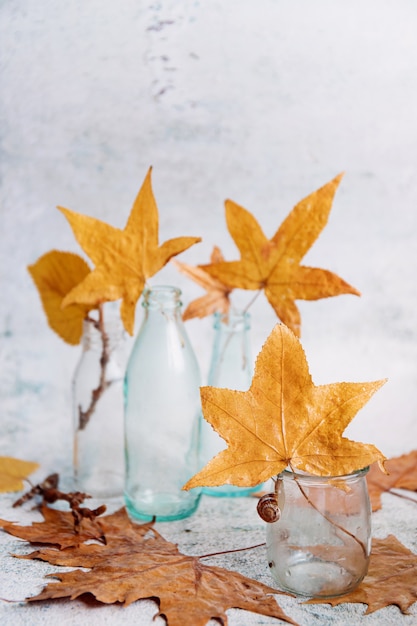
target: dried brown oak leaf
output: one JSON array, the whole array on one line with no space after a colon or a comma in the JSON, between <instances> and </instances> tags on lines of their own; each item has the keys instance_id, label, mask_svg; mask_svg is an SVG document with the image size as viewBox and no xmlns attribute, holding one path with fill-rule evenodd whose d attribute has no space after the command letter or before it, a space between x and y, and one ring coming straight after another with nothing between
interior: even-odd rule
<instances>
[{"instance_id":1,"label":"dried brown oak leaf","mask_svg":"<svg viewBox=\"0 0 417 626\"><path fill-rule=\"evenodd\" d=\"M216 263L200 266L203 270L229 287L253 290L264 290L265 295L280 320L293 330L294 334L300 335L301 319L295 300L314 300L344 294L360 295L357 290L335 274L327 270L302 266L300 262L320 234L327 222L336 190L343 175L339 175L330 182L308 196L295 206L270 240L264 234L259 224L251 213L231 200L226 201L226 218L228 229L240 252L241 258L237 261Z\"/></svg>"},{"instance_id":2,"label":"dried brown oak leaf","mask_svg":"<svg viewBox=\"0 0 417 626\"><path fill-rule=\"evenodd\" d=\"M378 467L372 466L367 476L368 488L373 512L380 509L382 505L381 500L381 494L392 489L404 489L412 491L417 491L417 449L399 457L388 459L385 464L388 475L383 474L379 471Z\"/></svg>"},{"instance_id":3,"label":"dried brown oak leaf","mask_svg":"<svg viewBox=\"0 0 417 626\"><path fill-rule=\"evenodd\" d=\"M207 386L201 388L203 415L229 446L215 457L185 485L185 489L200 486L216 486L224 484L232 484L238 486L254 486L276 475L290 465L293 470L302 470L317 475L344 475L364 467L376 461L383 462L385 457L375 446L352 441L341 436L355 415L378 389L384 384L384 380L365 383L338 383L315 386L312 380L304 351L298 338L284 324L277 324L269 336L257 358L251 388L244 392Z\"/></svg>"},{"instance_id":4,"label":"dried brown oak leaf","mask_svg":"<svg viewBox=\"0 0 417 626\"><path fill-rule=\"evenodd\" d=\"M33 265L28 266L28 270L38 290L49 325L63 340L70 344L75 345L80 343L83 331L83 321L94 306L75 303L63 309L62 304L63 300L69 292L88 276L91 270L83 258L75 253L53 250L41 256Z\"/></svg>"},{"instance_id":5,"label":"dried brown oak leaf","mask_svg":"<svg viewBox=\"0 0 417 626\"><path fill-rule=\"evenodd\" d=\"M23 479L28 478L26 477L40 467L37 463L22 460L11 457L4 456L0 458L0 493L13 492L21 491L24 487Z\"/></svg>"},{"instance_id":6,"label":"dried brown oak leaf","mask_svg":"<svg viewBox=\"0 0 417 626\"><path fill-rule=\"evenodd\" d=\"M211 276L200 267L190 265L176 261L173 262L176 268L185 275L204 288L207 293L203 296L192 301L185 310L183 316L184 321L197 317L202 318L217 312L228 314L230 307L230 302L229 295L233 289L225 285L219 280ZM223 262L224 258L219 248L215 246L213 249L210 260L212 264Z\"/></svg>"},{"instance_id":7,"label":"dried brown oak leaf","mask_svg":"<svg viewBox=\"0 0 417 626\"><path fill-rule=\"evenodd\" d=\"M38 601L64 597L74 599L85 594L91 594L99 601L106 604L120 602L127 605L139 599L150 598L159 599L159 614L165 616L168 626L204 626L212 617L227 625L226 609L238 608L277 618L295 625L293 620L285 615L272 595L279 591L231 571L202 564L199 558L182 554L175 544L167 541L153 529L152 523L138 525L129 521L125 508L100 519L107 541L106 545L90 543L62 550L42 548L22 558L43 560L54 565L89 568L89 571L76 570L52 575L60 582L47 584L41 593L27 600ZM43 542L43 534L31 537L30 542Z\"/></svg>"},{"instance_id":8,"label":"dried brown oak leaf","mask_svg":"<svg viewBox=\"0 0 417 626\"><path fill-rule=\"evenodd\" d=\"M359 586L353 591L341 597L322 600L309 600L307 604L327 603L334 606L344 603L363 603L368 605L367 614L391 605L397 605L405 615L410 606L417 601L417 555L408 550L394 535L390 535L384 539L373 539L371 556L368 574Z\"/></svg>"},{"instance_id":9,"label":"dried brown oak leaf","mask_svg":"<svg viewBox=\"0 0 417 626\"><path fill-rule=\"evenodd\" d=\"M74 518L71 512L53 509L43 505L41 508L41 512L44 519L42 522L35 522L31 525L21 526L15 523L6 520L0 519L0 527L10 534L17 537L24 539L32 543L41 543L55 545L62 549L80 545L85 541L93 539L101 540L103 534L101 528L93 521L87 519L82 521L78 533L75 532L74 525Z\"/></svg>"},{"instance_id":10,"label":"dried brown oak leaf","mask_svg":"<svg viewBox=\"0 0 417 626\"><path fill-rule=\"evenodd\" d=\"M64 298L63 305L80 304L95 306L103 302L122 299L121 308L121 318L127 332L133 335L136 303L141 295L147 279L154 275L174 256L182 252L202 239L197 237L180 237L168 240L159 246L159 222L158 211L151 184L151 167L134 203L125 228L122 230L92 217L76 213L66 208L58 207L67 219L79 244L95 265L94 270Z\"/></svg>"}]
</instances>

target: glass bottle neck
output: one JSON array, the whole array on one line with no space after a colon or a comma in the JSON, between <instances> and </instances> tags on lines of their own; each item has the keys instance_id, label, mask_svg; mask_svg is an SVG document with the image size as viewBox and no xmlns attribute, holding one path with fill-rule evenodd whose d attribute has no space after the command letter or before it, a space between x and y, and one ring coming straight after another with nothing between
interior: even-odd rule
<instances>
[{"instance_id":1,"label":"glass bottle neck","mask_svg":"<svg viewBox=\"0 0 417 626\"><path fill-rule=\"evenodd\" d=\"M103 324L101 329L98 321L93 319L85 319L83 322L83 330L82 345L83 351L101 350L103 345L103 340L107 343L109 350L112 351L123 339L123 329L120 319L116 319L104 320Z\"/></svg>"},{"instance_id":2,"label":"glass bottle neck","mask_svg":"<svg viewBox=\"0 0 417 626\"><path fill-rule=\"evenodd\" d=\"M170 286L158 286L151 288L146 288L143 293L143 300L142 305L146 312L151 311L171 311L180 310L182 303L180 299L181 291L179 288Z\"/></svg>"},{"instance_id":3,"label":"glass bottle neck","mask_svg":"<svg viewBox=\"0 0 417 626\"><path fill-rule=\"evenodd\" d=\"M211 361L208 378L209 385L242 390L249 388L252 376L252 362L249 342L250 314L242 311L232 311L227 314L214 313L214 324L215 336Z\"/></svg>"},{"instance_id":4,"label":"glass bottle neck","mask_svg":"<svg viewBox=\"0 0 417 626\"><path fill-rule=\"evenodd\" d=\"M241 333L250 330L250 314L246 311L231 310L227 313L214 312L214 320L213 329L226 333Z\"/></svg>"}]
</instances>

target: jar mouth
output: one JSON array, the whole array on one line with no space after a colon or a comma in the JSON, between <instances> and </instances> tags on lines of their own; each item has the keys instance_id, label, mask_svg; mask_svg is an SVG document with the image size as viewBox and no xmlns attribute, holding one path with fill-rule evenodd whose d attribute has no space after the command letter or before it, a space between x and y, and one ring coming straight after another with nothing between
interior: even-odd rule
<instances>
[{"instance_id":1,"label":"jar mouth","mask_svg":"<svg viewBox=\"0 0 417 626\"><path fill-rule=\"evenodd\" d=\"M289 478L293 478L304 482L331 481L337 481L353 479L359 478L366 475L371 467L367 466L366 467L359 469L347 474L335 475L317 475L302 471L303 470L294 471L286 469L281 472L278 476L279 477L285 476Z\"/></svg>"}]
</instances>

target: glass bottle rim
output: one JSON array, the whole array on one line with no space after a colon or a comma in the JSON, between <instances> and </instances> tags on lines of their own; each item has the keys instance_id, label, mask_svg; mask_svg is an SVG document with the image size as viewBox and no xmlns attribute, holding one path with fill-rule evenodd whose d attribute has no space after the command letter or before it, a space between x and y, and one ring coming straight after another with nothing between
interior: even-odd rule
<instances>
[{"instance_id":1,"label":"glass bottle rim","mask_svg":"<svg viewBox=\"0 0 417 626\"><path fill-rule=\"evenodd\" d=\"M168 305L181 306L180 296L182 295L181 289L175 286L167 285L155 285L157 286L147 287L143 290L143 298L142 305L146 308L152 305Z\"/></svg>"},{"instance_id":2,"label":"glass bottle rim","mask_svg":"<svg viewBox=\"0 0 417 626\"><path fill-rule=\"evenodd\" d=\"M287 469L284 470L278 474L277 478L285 477L311 483L319 481L331 482L332 481L347 481L351 479L356 479L366 475L371 467L367 466L347 474L335 475L317 475L301 471L294 471Z\"/></svg>"},{"instance_id":3,"label":"glass bottle rim","mask_svg":"<svg viewBox=\"0 0 417 626\"><path fill-rule=\"evenodd\" d=\"M239 326L237 325L243 324L243 329L249 329L251 316L249 312L244 310L236 309L231 309L227 313L219 311L215 311L213 314L213 319L214 321L213 326L215 329L224 327L235 331L234 325Z\"/></svg>"},{"instance_id":4,"label":"glass bottle rim","mask_svg":"<svg viewBox=\"0 0 417 626\"><path fill-rule=\"evenodd\" d=\"M81 344L86 348L101 346L102 344L102 338L98 324L98 320L88 317L83 319L83 331L81 340ZM123 341L125 336L121 318L116 316L104 319L104 330L107 337L110 342L110 345L113 346L119 342Z\"/></svg>"}]
</instances>

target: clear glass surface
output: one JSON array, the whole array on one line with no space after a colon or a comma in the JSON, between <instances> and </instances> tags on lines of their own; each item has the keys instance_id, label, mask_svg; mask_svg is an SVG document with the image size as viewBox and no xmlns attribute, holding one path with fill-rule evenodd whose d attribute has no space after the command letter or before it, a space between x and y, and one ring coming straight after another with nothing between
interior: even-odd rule
<instances>
[{"instance_id":1,"label":"clear glass surface","mask_svg":"<svg viewBox=\"0 0 417 626\"><path fill-rule=\"evenodd\" d=\"M353 590L367 574L371 545L371 511L366 480L367 468L349 475L338 477L318 477L285 471L278 476L277 493L281 516L279 520L267 525L267 554L270 571L279 588L302 596L325 598L340 596Z\"/></svg>"},{"instance_id":2,"label":"clear glass surface","mask_svg":"<svg viewBox=\"0 0 417 626\"><path fill-rule=\"evenodd\" d=\"M199 388L201 383L199 366L181 319L180 289L162 286L144 291L144 319L129 360L125 378L125 499L128 512L133 519L144 520L175 520L188 516L196 510L200 496L200 490L183 491L182 486L199 470L199 419L201 408Z\"/></svg>"},{"instance_id":3,"label":"clear glass surface","mask_svg":"<svg viewBox=\"0 0 417 626\"><path fill-rule=\"evenodd\" d=\"M124 471L123 444L123 380L125 364L124 336L120 320L105 320L102 333L95 321L85 320L82 344L82 353L74 374L72 386L73 410L73 454L74 486L76 490L81 491L98 498L108 498L123 495Z\"/></svg>"},{"instance_id":4,"label":"clear glass surface","mask_svg":"<svg viewBox=\"0 0 417 626\"><path fill-rule=\"evenodd\" d=\"M208 380L208 385L217 387L243 391L250 388L252 377L252 362L250 346L250 313L241 311L232 311L228 314L214 313L214 341ZM217 434L206 420L202 417L201 432L201 455L202 465L204 465L226 447L224 440ZM238 487L233 485L224 485L217 487L204 487L202 492L208 495L220 497L237 497L249 495L259 490L260 486L249 488Z\"/></svg>"}]
</instances>

